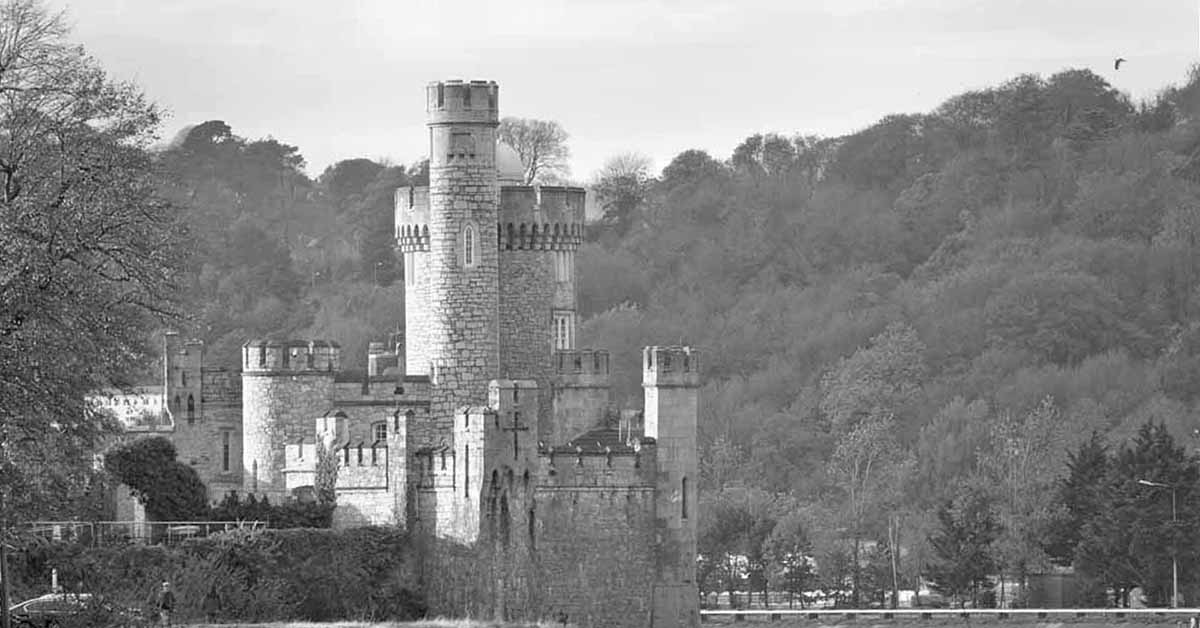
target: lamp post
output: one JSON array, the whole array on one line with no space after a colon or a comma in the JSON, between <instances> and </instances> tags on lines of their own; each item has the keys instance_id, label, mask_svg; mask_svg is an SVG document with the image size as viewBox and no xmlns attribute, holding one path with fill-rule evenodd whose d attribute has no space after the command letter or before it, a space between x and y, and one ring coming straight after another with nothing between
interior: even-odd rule
<instances>
[{"instance_id":1,"label":"lamp post","mask_svg":"<svg viewBox=\"0 0 1200 628\"><path fill-rule=\"evenodd\" d=\"M1171 490L1172 518L1172 571L1173 587L1171 603L1171 608L1178 608L1178 580L1177 551L1175 546L1174 535L1177 521L1176 500L1176 487L1173 485L1155 482L1143 479L1139 479L1136 483L1146 486L1160 488L1168 488Z\"/></svg>"}]
</instances>

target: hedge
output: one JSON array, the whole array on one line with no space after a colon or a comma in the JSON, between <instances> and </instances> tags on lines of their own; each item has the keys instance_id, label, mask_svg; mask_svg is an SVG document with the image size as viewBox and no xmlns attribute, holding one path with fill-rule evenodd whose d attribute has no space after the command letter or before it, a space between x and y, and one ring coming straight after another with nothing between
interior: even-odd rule
<instances>
[{"instance_id":1,"label":"hedge","mask_svg":"<svg viewBox=\"0 0 1200 628\"><path fill-rule=\"evenodd\" d=\"M368 527L345 530L297 529L259 531L237 530L188 541L176 547L135 544L89 548L63 543L35 543L12 555L10 562L13 603L46 592L52 568L58 570L60 583L66 590L95 593L120 606L147 608L163 579L173 583L177 601L176 616L182 621L203 620L202 602L210 590L215 590L220 600L219 620L252 622L304 620L311 621L353 620L370 621L418 619L426 610L415 579L408 534L395 527Z\"/></svg>"}]
</instances>

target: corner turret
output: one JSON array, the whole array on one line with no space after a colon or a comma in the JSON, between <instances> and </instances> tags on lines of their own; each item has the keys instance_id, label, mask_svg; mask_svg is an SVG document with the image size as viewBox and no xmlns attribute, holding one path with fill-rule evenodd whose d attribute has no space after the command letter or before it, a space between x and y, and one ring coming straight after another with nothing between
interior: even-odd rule
<instances>
[{"instance_id":1,"label":"corner turret","mask_svg":"<svg viewBox=\"0 0 1200 628\"><path fill-rule=\"evenodd\" d=\"M656 525L661 538L656 563L656 581L653 605L654 626L695 626L699 624L695 558L696 554L698 457L697 450L697 419L699 412L700 361L698 352L690 347L672 346L666 347L651 346L643 349L644 435L656 439L657 447Z\"/></svg>"}]
</instances>

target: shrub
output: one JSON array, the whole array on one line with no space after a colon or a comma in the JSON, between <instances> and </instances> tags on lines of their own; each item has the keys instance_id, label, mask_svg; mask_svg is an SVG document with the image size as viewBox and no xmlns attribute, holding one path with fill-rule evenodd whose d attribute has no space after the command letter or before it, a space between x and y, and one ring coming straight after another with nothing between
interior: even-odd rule
<instances>
[{"instance_id":1,"label":"shrub","mask_svg":"<svg viewBox=\"0 0 1200 628\"><path fill-rule=\"evenodd\" d=\"M261 531L235 530L188 541L177 547L133 544L89 549L76 544L31 542L11 561L14 601L45 593L52 569L58 569L60 583L68 590L94 593L122 607L147 608L161 580L173 582L177 600L177 617L182 621L203 619L203 598L214 588L220 600L220 620L258 622L298 620L319 621L364 619L375 620L400 620L421 618L426 610L409 561L409 536L398 528L373 527L346 530L298 529Z\"/></svg>"}]
</instances>

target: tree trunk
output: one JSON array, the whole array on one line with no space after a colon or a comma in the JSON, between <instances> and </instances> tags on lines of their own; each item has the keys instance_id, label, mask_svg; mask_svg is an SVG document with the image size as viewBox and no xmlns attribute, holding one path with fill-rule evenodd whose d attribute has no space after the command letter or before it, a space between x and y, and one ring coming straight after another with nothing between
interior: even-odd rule
<instances>
[{"instance_id":1,"label":"tree trunk","mask_svg":"<svg viewBox=\"0 0 1200 628\"><path fill-rule=\"evenodd\" d=\"M899 602L898 574L897 559L899 532L899 524L898 519L894 517L889 517L889 549L892 574L892 591L891 608L894 609L898 608Z\"/></svg>"},{"instance_id":2,"label":"tree trunk","mask_svg":"<svg viewBox=\"0 0 1200 628\"><path fill-rule=\"evenodd\" d=\"M852 584L851 601L853 608L860 608L860 566L859 549L860 542L858 536L857 524L854 535L852 569Z\"/></svg>"},{"instance_id":3,"label":"tree trunk","mask_svg":"<svg viewBox=\"0 0 1200 628\"><path fill-rule=\"evenodd\" d=\"M11 617L8 611L11 605L10 598L10 573L8 568L7 535L7 503L0 503L0 612L0 628L11 628Z\"/></svg>"}]
</instances>

